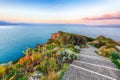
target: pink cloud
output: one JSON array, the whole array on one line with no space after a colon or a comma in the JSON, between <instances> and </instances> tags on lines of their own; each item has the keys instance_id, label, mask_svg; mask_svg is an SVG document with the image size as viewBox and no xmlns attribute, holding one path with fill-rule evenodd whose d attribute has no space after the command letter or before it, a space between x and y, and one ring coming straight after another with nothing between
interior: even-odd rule
<instances>
[{"instance_id":1,"label":"pink cloud","mask_svg":"<svg viewBox=\"0 0 120 80\"><path fill-rule=\"evenodd\" d=\"M110 14L106 14L101 16L95 17L91 17L83 18L83 20L120 20L120 12L116 12L118 13Z\"/></svg>"}]
</instances>

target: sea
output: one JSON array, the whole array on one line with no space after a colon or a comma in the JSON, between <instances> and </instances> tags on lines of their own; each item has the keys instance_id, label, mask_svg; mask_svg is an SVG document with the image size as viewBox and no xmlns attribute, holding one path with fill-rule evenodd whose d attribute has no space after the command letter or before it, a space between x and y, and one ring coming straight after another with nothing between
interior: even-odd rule
<instances>
[{"instance_id":1,"label":"sea","mask_svg":"<svg viewBox=\"0 0 120 80\"><path fill-rule=\"evenodd\" d=\"M42 44L46 42L47 42L50 37L52 33L54 33L58 31L70 32L71 33L79 34L95 38L96 37L102 35L109 38L112 38L113 40L120 41L120 27L109 27L97 26L75 25L59 24L44 24L34 25L30 24L32 25L14 25L0 26L0 64L9 62L10 61L14 61L18 59L25 54L22 52L27 49L25 48L36 48L34 47L38 44Z\"/></svg>"}]
</instances>

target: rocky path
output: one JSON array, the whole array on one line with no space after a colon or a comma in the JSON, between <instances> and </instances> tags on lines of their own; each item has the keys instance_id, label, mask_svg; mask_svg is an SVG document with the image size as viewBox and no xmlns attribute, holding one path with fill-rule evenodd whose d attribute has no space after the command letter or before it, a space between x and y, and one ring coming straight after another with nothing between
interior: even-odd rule
<instances>
[{"instance_id":1,"label":"rocky path","mask_svg":"<svg viewBox=\"0 0 120 80\"><path fill-rule=\"evenodd\" d=\"M63 80L120 80L120 70L116 68L114 64L108 59L103 57L96 54L95 52L97 49L91 46L90 46L87 48L81 49L80 53L78 55L79 58L78 61L74 61L72 65L71 63L68 70L63 77Z\"/></svg>"}]
</instances>

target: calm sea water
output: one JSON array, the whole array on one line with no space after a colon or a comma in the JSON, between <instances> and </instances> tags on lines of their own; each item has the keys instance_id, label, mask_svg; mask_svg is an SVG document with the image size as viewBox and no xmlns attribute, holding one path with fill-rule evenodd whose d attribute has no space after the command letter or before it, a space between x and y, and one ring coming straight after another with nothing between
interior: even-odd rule
<instances>
[{"instance_id":1,"label":"calm sea water","mask_svg":"<svg viewBox=\"0 0 120 80\"><path fill-rule=\"evenodd\" d=\"M47 41L50 37L51 34L58 31L62 31L74 33L81 34L92 37L96 37L100 35L103 35L107 37L111 38L115 40L120 41L120 28L116 27L109 27L111 28L105 27L92 27L88 26L74 25L20 25L22 26L18 25L20 26L0 26L0 63L2 63L15 60L19 58L24 55L23 54L22 51L29 47L32 48L33 48L37 45L35 44L41 44L47 42Z\"/></svg>"}]
</instances>

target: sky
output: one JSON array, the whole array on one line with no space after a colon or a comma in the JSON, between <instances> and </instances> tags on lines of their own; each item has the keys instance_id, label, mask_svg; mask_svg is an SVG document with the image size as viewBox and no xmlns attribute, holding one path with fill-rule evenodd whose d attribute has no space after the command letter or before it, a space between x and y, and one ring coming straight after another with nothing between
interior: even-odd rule
<instances>
[{"instance_id":1,"label":"sky","mask_svg":"<svg viewBox=\"0 0 120 80\"><path fill-rule=\"evenodd\" d=\"M0 0L0 20L4 21L15 22L33 23L48 23L71 24L120 24L120 0Z\"/></svg>"}]
</instances>

